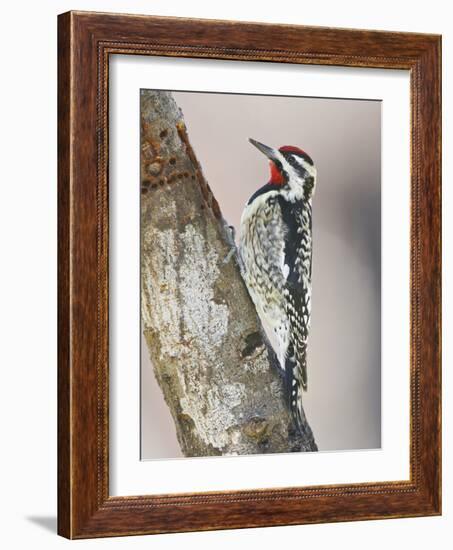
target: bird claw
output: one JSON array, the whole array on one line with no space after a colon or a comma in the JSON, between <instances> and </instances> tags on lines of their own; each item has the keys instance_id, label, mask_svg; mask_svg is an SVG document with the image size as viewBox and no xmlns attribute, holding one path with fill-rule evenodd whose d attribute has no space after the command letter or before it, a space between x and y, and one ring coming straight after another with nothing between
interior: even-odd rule
<instances>
[{"instance_id":1,"label":"bird claw","mask_svg":"<svg viewBox=\"0 0 453 550\"><path fill-rule=\"evenodd\" d=\"M236 247L234 246L232 247L231 247L228 253L225 257L223 261L224 264L228 264L229 262L236 252Z\"/></svg>"},{"instance_id":2,"label":"bird claw","mask_svg":"<svg viewBox=\"0 0 453 550\"><path fill-rule=\"evenodd\" d=\"M230 249L223 261L224 264L228 264L232 257L236 254L237 250L235 242L235 230L234 226L228 224L227 229L228 229L227 234L228 240L230 245Z\"/></svg>"},{"instance_id":3,"label":"bird claw","mask_svg":"<svg viewBox=\"0 0 453 550\"><path fill-rule=\"evenodd\" d=\"M235 242L236 232L235 227L231 225L228 226L231 234L231 238L233 242Z\"/></svg>"}]
</instances>

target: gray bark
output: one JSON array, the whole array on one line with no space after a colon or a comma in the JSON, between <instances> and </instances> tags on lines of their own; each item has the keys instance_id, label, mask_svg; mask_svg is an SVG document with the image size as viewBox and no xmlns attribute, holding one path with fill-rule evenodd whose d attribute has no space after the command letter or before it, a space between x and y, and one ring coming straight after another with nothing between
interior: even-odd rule
<instances>
[{"instance_id":1,"label":"gray bark","mask_svg":"<svg viewBox=\"0 0 453 550\"><path fill-rule=\"evenodd\" d=\"M318 450L307 422L303 433L295 433L284 395L283 381L276 365L275 355L266 340L259 320L240 273L234 241L190 145L182 114L169 92L141 90L141 248L142 326L155 374L175 423L178 440L184 456L234 455Z\"/></svg>"}]
</instances>

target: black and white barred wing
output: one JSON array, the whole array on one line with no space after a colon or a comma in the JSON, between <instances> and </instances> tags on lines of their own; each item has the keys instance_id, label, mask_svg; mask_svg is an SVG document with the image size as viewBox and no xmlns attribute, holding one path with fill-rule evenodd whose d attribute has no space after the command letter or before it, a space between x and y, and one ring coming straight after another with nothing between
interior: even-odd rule
<instances>
[{"instance_id":1,"label":"black and white barred wing","mask_svg":"<svg viewBox=\"0 0 453 550\"><path fill-rule=\"evenodd\" d=\"M311 310L312 237L311 206L308 202L298 201L292 207L292 211L288 213L282 208L283 216L286 220L288 229L285 240L285 262L288 267L288 271L284 290L286 311L289 323L289 343L286 356L285 373L288 396L292 413L297 425L302 425L302 389L307 390L307 342L310 324Z\"/></svg>"},{"instance_id":2,"label":"black and white barred wing","mask_svg":"<svg viewBox=\"0 0 453 550\"><path fill-rule=\"evenodd\" d=\"M289 344L287 352L286 365L287 374L291 386L295 383L292 379L295 378L300 384L305 391L307 388L307 360L306 356L308 329L310 318L310 314L308 310L307 295L307 290L297 283L293 283L289 281L286 286L285 292L287 297L286 308L290 328L289 333Z\"/></svg>"}]
</instances>

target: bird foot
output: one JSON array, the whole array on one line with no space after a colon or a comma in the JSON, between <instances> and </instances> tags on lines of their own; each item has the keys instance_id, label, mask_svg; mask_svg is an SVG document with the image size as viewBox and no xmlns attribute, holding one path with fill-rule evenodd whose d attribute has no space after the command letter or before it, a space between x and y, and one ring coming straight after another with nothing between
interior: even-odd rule
<instances>
[{"instance_id":1,"label":"bird foot","mask_svg":"<svg viewBox=\"0 0 453 550\"><path fill-rule=\"evenodd\" d=\"M228 264L231 259L237 252L237 250L235 242L235 230L234 226L228 224L227 229L228 229L227 234L230 247L230 249L228 253L223 260L223 264Z\"/></svg>"},{"instance_id":2,"label":"bird foot","mask_svg":"<svg viewBox=\"0 0 453 550\"><path fill-rule=\"evenodd\" d=\"M236 251L236 247L234 246L233 246L223 260L224 265L225 264L228 264L232 257L235 255Z\"/></svg>"}]
</instances>

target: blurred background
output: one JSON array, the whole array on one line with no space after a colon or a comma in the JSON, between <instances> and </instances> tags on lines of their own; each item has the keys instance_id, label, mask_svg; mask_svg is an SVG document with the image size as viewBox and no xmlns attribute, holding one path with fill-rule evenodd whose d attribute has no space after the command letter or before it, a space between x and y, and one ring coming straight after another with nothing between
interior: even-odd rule
<instances>
[{"instance_id":1,"label":"blurred background","mask_svg":"<svg viewBox=\"0 0 453 550\"><path fill-rule=\"evenodd\" d=\"M209 183L221 207L224 218L238 230L243 208L250 195L269 180L268 160L247 141L251 137L270 146L295 145L306 151L313 159L318 171L317 187L313 202L313 230L312 317L308 353L308 390L304 395L304 407L320 451L380 448L381 442L381 278L381 248L380 244L381 214L380 184L381 148L381 105L380 101L184 92L174 92L174 97L184 114L190 140ZM141 459L181 457L173 422L155 379L144 340L142 340L141 359Z\"/></svg>"}]
</instances>

